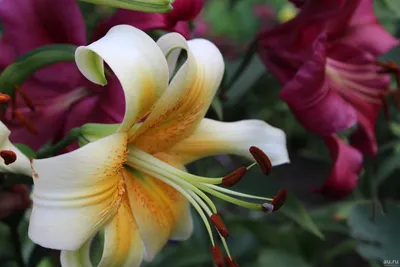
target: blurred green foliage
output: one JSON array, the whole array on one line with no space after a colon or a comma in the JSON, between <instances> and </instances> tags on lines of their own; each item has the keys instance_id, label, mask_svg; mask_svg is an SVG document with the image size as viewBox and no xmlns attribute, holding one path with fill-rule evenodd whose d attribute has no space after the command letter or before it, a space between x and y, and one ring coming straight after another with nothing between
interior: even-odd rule
<instances>
[{"instance_id":1,"label":"blurred green foliage","mask_svg":"<svg viewBox=\"0 0 400 267\"><path fill-rule=\"evenodd\" d=\"M265 177L258 169L251 169L244 180L234 188L246 192L268 196L275 195L279 188L285 187L290 190L288 201L278 213L269 216L246 210L215 200L231 233L228 242L235 259L241 266L258 267L268 266L281 267L335 267L340 265L344 267L381 266L382 260L400 260L400 208L398 204L400 193L400 113L391 105L391 118L387 122L381 114L376 127L378 142L380 147L379 154L374 158L366 159L364 174L360 178L360 185L354 194L342 202L333 202L312 192L310 187L321 185L329 170L330 164L328 153L320 138L305 131L278 96L280 86L266 70L256 55L247 52L254 36L262 26L259 18L254 15L254 5L264 5L276 14L286 4L285 0L208 0L202 18L211 26L210 39L225 38L231 43L246 48L239 51L234 59L226 60L226 74L222 88L224 97L217 97L207 116L228 121L253 118L261 119L286 131L292 164L275 168L271 176ZM20 216L14 224L0 223L0 266L9 267L19 266L16 259L22 258L24 266L57 267L58 253L34 245L27 236L27 219ZM189 241L169 243L152 263L144 264L150 267L165 267L212 266L208 237L201 222L194 212L195 230ZM222 175L245 163L234 157L214 157L187 166L191 172L208 176ZM375 8L380 22L394 35L400 36L400 0L375 0ZM112 13L112 9L82 3L89 33L101 18ZM400 48L395 48L382 58L400 63ZM98 260L101 255L101 235L94 243L92 257ZM15 248L19 246L11 228L18 226L21 252ZM244 66L243 71L236 73L239 66Z\"/></svg>"}]
</instances>

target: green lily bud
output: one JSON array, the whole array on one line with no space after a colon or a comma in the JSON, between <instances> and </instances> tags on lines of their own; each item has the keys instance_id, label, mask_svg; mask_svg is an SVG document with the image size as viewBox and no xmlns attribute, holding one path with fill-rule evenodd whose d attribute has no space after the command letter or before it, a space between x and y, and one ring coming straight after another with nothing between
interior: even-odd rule
<instances>
[{"instance_id":1,"label":"green lily bud","mask_svg":"<svg viewBox=\"0 0 400 267\"><path fill-rule=\"evenodd\" d=\"M112 7L140 11L145 12L160 13L164 13L168 12L172 10L172 5L171 5L174 0L80 0L82 1L91 3L99 5L111 6Z\"/></svg>"}]
</instances>

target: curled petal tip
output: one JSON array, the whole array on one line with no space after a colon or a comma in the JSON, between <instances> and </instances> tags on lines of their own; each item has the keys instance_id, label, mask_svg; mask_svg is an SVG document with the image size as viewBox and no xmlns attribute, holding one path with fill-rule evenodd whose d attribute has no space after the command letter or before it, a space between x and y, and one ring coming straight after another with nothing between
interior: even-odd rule
<instances>
[{"instance_id":1,"label":"curled petal tip","mask_svg":"<svg viewBox=\"0 0 400 267\"><path fill-rule=\"evenodd\" d=\"M215 226L220 234L225 238L227 238L229 236L229 232L227 228L222 220L221 216L217 214L212 214L210 218L211 221Z\"/></svg>"},{"instance_id":2,"label":"curled petal tip","mask_svg":"<svg viewBox=\"0 0 400 267\"><path fill-rule=\"evenodd\" d=\"M231 257L227 256L225 256L225 262L227 267L239 267L239 266Z\"/></svg>"},{"instance_id":3,"label":"curled petal tip","mask_svg":"<svg viewBox=\"0 0 400 267\"><path fill-rule=\"evenodd\" d=\"M17 158L16 153L12 151L8 150L1 150L0 152L0 156L3 158L5 165L8 165L15 162Z\"/></svg>"},{"instance_id":4,"label":"curled petal tip","mask_svg":"<svg viewBox=\"0 0 400 267\"><path fill-rule=\"evenodd\" d=\"M273 199L271 202L274 208L273 207L273 212L278 211L283 205L286 200L287 196L287 190L285 189L281 189L278 193Z\"/></svg>"},{"instance_id":5,"label":"curled petal tip","mask_svg":"<svg viewBox=\"0 0 400 267\"><path fill-rule=\"evenodd\" d=\"M242 179L246 172L247 172L247 168L245 167L241 167L236 170L223 178L222 181L223 185L228 186L232 186Z\"/></svg>"},{"instance_id":6,"label":"curled petal tip","mask_svg":"<svg viewBox=\"0 0 400 267\"><path fill-rule=\"evenodd\" d=\"M218 245L216 245L211 248L211 252L214 262L217 267L224 267L224 260L222 252Z\"/></svg>"},{"instance_id":7,"label":"curled petal tip","mask_svg":"<svg viewBox=\"0 0 400 267\"><path fill-rule=\"evenodd\" d=\"M272 165L271 161L267 155L259 148L254 146L250 147L249 151L256 161L260 167L262 171L265 175L269 175L272 171Z\"/></svg>"}]
</instances>

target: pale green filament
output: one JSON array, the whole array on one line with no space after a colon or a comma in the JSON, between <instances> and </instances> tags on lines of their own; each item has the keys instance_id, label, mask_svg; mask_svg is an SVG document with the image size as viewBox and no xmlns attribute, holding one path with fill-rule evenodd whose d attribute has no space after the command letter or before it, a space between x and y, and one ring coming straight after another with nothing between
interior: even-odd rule
<instances>
[{"instance_id":1,"label":"pale green filament","mask_svg":"<svg viewBox=\"0 0 400 267\"><path fill-rule=\"evenodd\" d=\"M238 192L224 188L217 186L208 184L204 184L204 186L207 186L216 191L217 191L241 197L253 199L257 199L262 200L271 201L274 199L270 198L267 198L259 196L256 196L248 194Z\"/></svg>"},{"instance_id":2,"label":"pale green filament","mask_svg":"<svg viewBox=\"0 0 400 267\"><path fill-rule=\"evenodd\" d=\"M215 244L211 228L211 226L206 216L201 208L197 202L191 196L191 195L182 188L176 184L169 180L165 179L160 175L156 174L153 175L153 176L163 182L169 185L179 192L185 197L186 197L196 210L200 216L208 232L212 245L214 246Z\"/></svg>"},{"instance_id":3,"label":"pale green filament","mask_svg":"<svg viewBox=\"0 0 400 267\"><path fill-rule=\"evenodd\" d=\"M174 175L172 175L156 165L151 164L146 162L139 158L133 158L131 157L127 164L132 167L142 171L151 175L157 174L176 183L193 191L197 194L210 206L212 210L216 213L216 207L215 205L207 195L192 184Z\"/></svg>"},{"instance_id":4,"label":"pale green filament","mask_svg":"<svg viewBox=\"0 0 400 267\"><path fill-rule=\"evenodd\" d=\"M198 187L204 191L205 191L221 199L236 205L244 207L250 209L259 211L262 210L262 205L258 204L252 203L234 198L227 195L223 194L208 187L203 184L198 184Z\"/></svg>"}]
</instances>

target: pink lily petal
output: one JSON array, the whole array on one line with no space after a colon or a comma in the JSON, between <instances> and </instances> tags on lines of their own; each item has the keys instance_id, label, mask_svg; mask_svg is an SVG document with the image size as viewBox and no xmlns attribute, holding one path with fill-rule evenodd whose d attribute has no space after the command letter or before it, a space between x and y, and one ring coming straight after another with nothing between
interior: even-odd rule
<instances>
[{"instance_id":1,"label":"pink lily petal","mask_svg":"<svg viewBox=\"0 0 400 267\"><path fill-rule=\"evenodd\" d=\"M341 139L334 135L324 138L324 142L329 150L332 160L334 164L328 177L323 186L317 190L323 194L335 198L342 198L351 194L357 185L358 179L363 166L363 156L358 150L344 143Z\"/></svg>"},{"instance_id":2,"label":"pink lily petal","mask_svg":"<svg viewBox=\"0 0 400 267\"><path fill-rule=\"evenodd\" d=\"M300 68L292 80L286 83L284 87L280 93L280 97L289 105L298 119L305 127L311 131L321 135L330 135L334 133L348 128L356 123L356 115L355 111L338 93L331 89L329 84L325 76L325 40L322 35L314 44L314 56Z\"/></svg>"},{"instance_id":3,"label":"pink lily petal","mask_svg":"<svg viewBox=\"0 0 400 267\"><path fill-rule=\"evenodd\" d=\"M9 43L14 51L12 60L5 63L9 64L17 57L31 50L41 46L57 43L63 43L79 45L84 45L86 41L85 24L76 0L37 0L33 1L29 0L2 0L0 7L0 20L4 27L3 38ZM80 75L73 63L62 63L40 71L35 74L35 78L42 82L61 84L69 84L76 81Z\"/></svg>"},{"instance_id":4,"label":"pink lily petal","mask_svg":"<svg viewBox=\"0 0 400 267\"><path fill-rule=\"evenodd\" d=\"M159 30L171 31L181 33L185 38L189 39L190 35L190 29L187 21L194 19L200 12L203 6L203 0L176 0L173 4L174 10L168 13L163 14L140 12L120 9L112 16L101 22L94 32L93 37L95 41L105 35L111 27L121 24L126 24L131 25L144 31Z\"/></svg>"}]
</instances>

